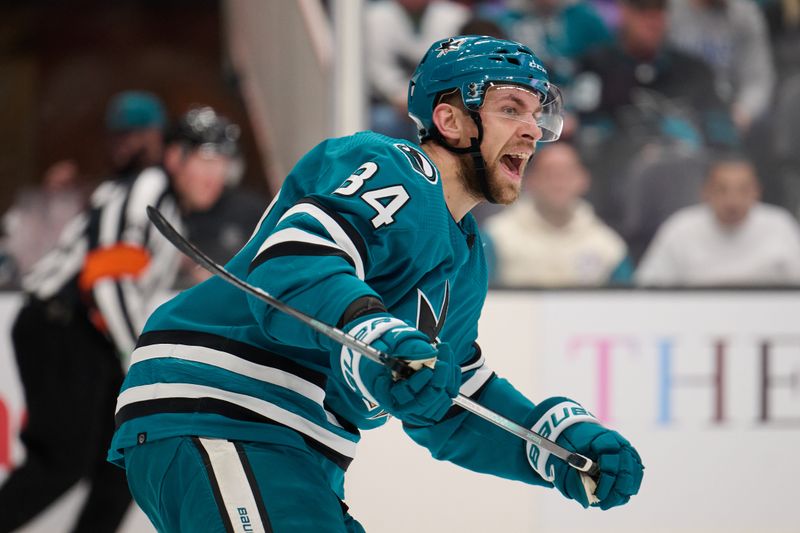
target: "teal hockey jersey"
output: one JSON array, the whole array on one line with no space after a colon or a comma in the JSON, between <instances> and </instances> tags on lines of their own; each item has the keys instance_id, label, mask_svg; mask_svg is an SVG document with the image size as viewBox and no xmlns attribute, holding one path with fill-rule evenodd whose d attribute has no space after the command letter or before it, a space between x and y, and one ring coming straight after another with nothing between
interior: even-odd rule
<instances>
[{"instance_id":1,"label":"teal hockey jersey","mask_svg":"<svg viewBox=\"0 0 800 533\"><path fill-rule=\"evenodd\" d=\"M226 266L229 271L291 306L326 323L341 326L342 315L354 300L369 295L380 299L389 312L437 340L449 343L462 367L462 394L476 398L494 381L495 397L484 397L521 421L533 406L487 368L476 343L477 323L487 290L487 274L479 230L471 214L456 222L448 212L438 169L418 145L364 131L353 136L323 141L296 164L244 247ZM343 473L354 456L360 430L374 428L387 420L379 406L373 409L346 385L340 370L330 362L335 343L301 323L215 277L181 293L157 309L149 319L140 338L118 400L115 433L108 459L123 466L125 448L169 436L192 435L249 441L281 442L298 435L336 470L333 487L341 496ZM527 464L521 440L499 436L506 448L460 440L459 432L475 434L476 428L464 429L466 413L454 407L443 422L431 428L405 428L410 435L440 458L452 460L473 469L540 484ZM480 434L491 436L494 431L472 416ZM508 446L519 451L519 457L508 458ZM484 458L472 451L488 445Z\"/></svg>"}]
</instances>

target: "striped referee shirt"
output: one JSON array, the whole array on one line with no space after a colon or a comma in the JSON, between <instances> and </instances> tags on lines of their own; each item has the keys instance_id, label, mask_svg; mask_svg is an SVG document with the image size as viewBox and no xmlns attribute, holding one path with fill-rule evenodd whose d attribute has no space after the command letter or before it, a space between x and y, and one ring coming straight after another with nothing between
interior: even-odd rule
<instances>
[{"instance_id":1,"label":"striped referee shirt","mask_svg":"<svg viewBox=\"0 0 800 533\"><path fill-rule=\"evenodd\" d=\"M158 209L174 224L180 225L178 207L167 175L162 168L151 167L132 177L104 182L92 194L89 208L75 218L64 228L55 248L41 259L23 280L24 290L42 301L54 298L81 299L87 305L90 321L112 340L120 354L130 354L151 308L151 299L157 293L170 287L177 273L178 253L151 225L146 215L146 206L152 205Z\"/></svg>"}]
</instances>

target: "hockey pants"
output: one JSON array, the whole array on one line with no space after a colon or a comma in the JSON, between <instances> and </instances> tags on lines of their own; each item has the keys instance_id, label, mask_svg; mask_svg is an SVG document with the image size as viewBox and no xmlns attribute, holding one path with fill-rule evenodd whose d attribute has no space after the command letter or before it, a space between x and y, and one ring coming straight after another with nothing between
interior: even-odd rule
<instances>
[{"instance_id":1,"label":"hockey pants","mask_svg":"<svg viewBox=\"0 0 800 533\"><path fill-rule=\"evenodd\" d=\"M192 437L170 437L125 449L125 461L129 486L136 501L160 532L320 533L363 533L363 528L347 513L347 509L331 488L319 464L319 457L311 450L269 443L256 443Z\"/></svg>"}]
</instances>

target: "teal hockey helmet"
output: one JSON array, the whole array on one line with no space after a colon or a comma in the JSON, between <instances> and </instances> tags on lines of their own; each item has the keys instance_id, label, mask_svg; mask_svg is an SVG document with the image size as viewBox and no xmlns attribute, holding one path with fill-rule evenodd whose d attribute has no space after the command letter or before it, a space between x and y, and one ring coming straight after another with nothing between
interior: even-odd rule
<instances>
[{"instance_id":1,"label":"teal hockey helmet","mask_svg":"<svg viewBox=\"0 0 800 533\"><path fill-rule=\"evenodd\" d=\"M435 42L426 53L417 67L409 85L408 100L409 116L416 122L420 143L438 134L433 123L433 110L441 95L449 93L456 89L460 90L464 105L470 111L477 112L483 104L486 91L493 85L514 85L531 90L539 95L542 110L537 115L537 124L542 131L541 142L558 140L563 124L561 112L562 101L559 89L548 81L548 73L537 56L528 47L513 41L484 36L457 36Z\"/></svg>"}]
</instances>

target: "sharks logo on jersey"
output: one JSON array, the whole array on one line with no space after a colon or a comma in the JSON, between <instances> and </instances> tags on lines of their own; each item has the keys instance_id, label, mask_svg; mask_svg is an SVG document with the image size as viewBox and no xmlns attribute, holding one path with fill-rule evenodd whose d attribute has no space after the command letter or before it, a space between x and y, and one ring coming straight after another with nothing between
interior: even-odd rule
<instances>
[{"instance_id":1,"label":"sharks logo on jersey","mask_svg":"<svg viewBox=\"0 0 800 533\"><path fill-rule=\"evenodd\" d=\"M418 298L417 311L417 318L416 325L419 330L428 336L432 343L438 342L438 336L445 322L449 307L450 293L449 281L445 280L444 294L440 308L438 313L435 312L429 298L421 289L417 289ZM373 420L389 416L389 414L378 405L365 398L361 398L364 404L370 413L366 419ZM357 390L356 386L350 383L351 390ZM352 374L352 362L349 368ZM348 351L351 355L353 351Z\"/></svg>"},{"instance_id":2,"label":"sharks logo on jersey","mask_svg":"<svg viewBox=\"0 0 800 533\"><path fill-rule=\"evenodd\" d=\"M426 180L432 184L436 184L438 180L438 170L422 152L406 144L401 143L397 143L393 145L405 155L414 171L423 176Z\"/></svg>"},{"instance_id":3,"label":"sharks logo on jersey","mask_svg":"<svg viewBox=\"0 0 800 533\"><path fill-rule=\"evenodd\" d=\"M434 312L433 307L429 299L422 290L417 289L418 299L417 321L416 323L417 329L427 335L431 342L437 342L439 333L444 325L449 307L450 291L449 281L445 280L444 296L438 314Z\"/></svg>"}]
</instances>

